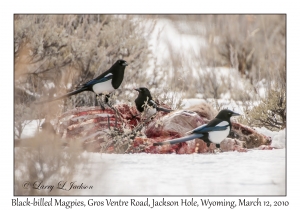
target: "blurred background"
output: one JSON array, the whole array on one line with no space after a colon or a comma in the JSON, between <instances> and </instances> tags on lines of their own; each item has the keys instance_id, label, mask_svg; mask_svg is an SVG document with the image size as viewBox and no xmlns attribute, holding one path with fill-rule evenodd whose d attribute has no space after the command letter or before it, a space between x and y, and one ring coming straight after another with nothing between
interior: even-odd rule
<instances>
[{"instance_id":1,"label":"blurred background","mask_svg":"<svg viewBox=\"0 0 300 210\"><path fill-rule=\"evenodd\" d=\"M130 64L126 69L124 81L116 93L118 102L133 104L136 95L132 88L144 86L148 88L156 98L176 109L187 106L189 101L185 99L199 99L211 102L217 109L224 108L223 100L232 101L241 107L241 111L254 117L246 117L243 122L250 125L262 124L256 120L258 111L260 118L263 110L274 112L270 115L276 118L274 122L265 116L264 124L273 129L281 129L285 127L286 52L286 15L281 15L14 15L14 22L15 112L15 135L20 138L22 131L22 126L25 120L35 119L52 118L73 107L99 105L93 92L86 92L52 103L48 105L36 107L33 102L47 98L61 95L73 90L79 85L97 76L106 70L118 59L124 59Z\"/></svg>"}]
</instances>

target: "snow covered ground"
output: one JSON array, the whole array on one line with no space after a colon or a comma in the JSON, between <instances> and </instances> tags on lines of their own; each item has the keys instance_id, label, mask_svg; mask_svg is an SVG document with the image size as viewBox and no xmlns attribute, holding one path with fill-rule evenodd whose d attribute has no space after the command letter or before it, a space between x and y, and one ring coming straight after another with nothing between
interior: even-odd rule
<instances>
[{"instance_id":1,"label":"snow covered ground","mask_svg":"<svg viewBox=\"0 0 300 210\"><path fill-rule=\"evenodd\" d=\"M43 119L39 120L25 121L24 124L25 124L24 129L21 135L21 139L33 137L36 133L37 132L39 131L40 125L42 125L42 123L43 123L45 119Z\"/></svg>"},{"instance_id":2,"label":"snow covered ground","mask_svg":"<svg viewBox=\"0 0 300 210\"><path fill-rule=\"evenodd\" d=\"M79 184L81 183L94 186L92 190L75 191L70 193L76 195L82 194L83 195L258 195L285 195L286 157L285 141L286 137L286 131L273 132L264 128L254 128L259 132L271 137L272 139L272 146L283 149L263 150L250 150L247 152L227 152L212 154L199 154L183 155L169 154L163 155L142 153L140 154L116 154L84 153L89 160L85 170L89 175L80 171L75 176L74 180ZM33 136L36 131L33 126L38 124L33 121L27 128L23 135L27 137Z\"/></svg>"},{"instance_id":3,"label":"snow covered ground","mask_svg":"<svg viewBox=\"0 0 300 210\"><path fill-rule=\"evenodd\" d=\"M233 152L228 152L213 154L176 155L130 154L123 155L107 154L89 154L91 162L91 177L85 177L78 175L77 181L93 185L93 191L84 190L80 193L90 195L258 195L285 195L285 149L277 149L275 150L252 150L245 153ZM102 168L105 172L103 174Z\"/></svg>"}]
</instances>

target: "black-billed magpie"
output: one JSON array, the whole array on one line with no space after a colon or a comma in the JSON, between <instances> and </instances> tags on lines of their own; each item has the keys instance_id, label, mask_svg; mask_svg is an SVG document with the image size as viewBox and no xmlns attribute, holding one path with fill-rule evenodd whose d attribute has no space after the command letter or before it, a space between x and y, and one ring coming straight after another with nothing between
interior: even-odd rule
<instances>
[{"instance_id":1,"label":"black-billed magpie","mask_svg":"<svg viewBox=\"0 0 300 210\"><path fill-rule=\"evenodd\" d=\"M158 142L153 144L155 146L171 144L174 144L187 141L192 140L196 138L199 138L206 142L208 147L210 146L210 143L215 143L218 149L220 147L220 143L228 136L231 130L232 126L230 120L231 116L237 116L241 115L239 114L227 109L225 109L220 111L216 117L207 124L198 127L191 131L187 132L188 136L183 137L166 141L162 142Z\"/></svg>"},{"instance_id":2,"label":"black-billed magpie","mask_svg":"<svg viewBox=\"0 0 300 210\"><path fill-rule=\"evenodd\" d=\"M141 88L134 89L139 92L138 96L135 100L136 107L139 112L143 114L146 109L146 116L151 116L153 115L158 111L170 112L174 110L172 110L160 107L156 104L152 97L150 92L147 88L143 87L139 87Z\"/></svg>"},{"instance_id":3,"label":"black-billed magpie","mask_svg":"<svg viewBox=\"0 0 300 210\"><path fill-rule=\"evenodd\" d=\"M105 95L106 97L106 103L108 102L108 98L110 93L117 89L118 89L122 82L124 77L124 73L125 67L129 64L124 60L118 60L113 64L111 68L106 71L99 76L94 79L91 80L82 85L76 90L59 97L45 101L38 102L36 103L41 103L53 101L65 98L79 93L85 91L93 91L97 96L101 95Z\"/></svg>"}]
</instances>

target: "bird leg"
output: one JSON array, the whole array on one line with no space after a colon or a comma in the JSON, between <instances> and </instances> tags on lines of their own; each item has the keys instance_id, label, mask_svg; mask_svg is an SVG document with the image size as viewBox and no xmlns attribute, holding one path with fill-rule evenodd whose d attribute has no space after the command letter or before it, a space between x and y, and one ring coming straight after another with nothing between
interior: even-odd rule
<instances>
[{"instance_id":1,"label":"bird leg","mask_svg":"<svg viewBox=\"0 0 300 210\"><path fill-rule=\"evenodd\" d=\"M102 95L101 93L100 95L96 95L96 97L101 107L102 111L106 110L105 109L105 104L103 104Z\"/></svg>"},{"instance_id":2,"label":"bird leg","mask_svg":"<svg viewBox=\"0 0 300 210\"><path fill-rule=\"evenodd\" d=\"M108 107L112 109L113 109L112 100L110 97L110 95L105 95L104 98L105 105L106 103Z\"/></svg>"},{"instance_id":3,"label":"bird leg","mask_svg":"<svg viewBox=\"0 0 300 210\"><path fill-rule=\"evenodd\" d=\"M110 95L108 94L107 93L104 97L104 103L108 104L109 106L113 105L111 103Z\"/></svg>"},{"instance_id":4,"label":"bird leg","mask_svg":"<svg viewBox=\"0 0 300 210\"><path fill-rule=\"evenodd\" d=\"M121 119L121 115L119 111L114 107L109 104L107 104L114 112L116 117L114 118L116 119L115 122L115 127L117 127L117 123L118 117L121 122L122 120Z\"/></svg>"},{"instance_id":5,"label":"bird leg","mask_svg":"<svg viewBox=\"0 0 300 210\"><path fill-rule=\"evenodd\" d=\"M110 131L110 119L109 115L107 115L108 121L108 128Z\"/></svg>"},{"instance_id":6,"label":"bird leg","mask_svg":"<svg viewBox=\"0 0 300 210\"><path fill-rule=\"evenodd\" d=\"M117 120L119 117L120 122L121 120L122 122L121 115L118 110L114 107L113 107L112 103L112 99L110 97L111 95L110 94L106 94L104 97L104 100L108 107L114 111L116 117L115 124L115 128L117 125Z\"/></svg>"},{"instance_id":7,"label":"bird leg","mask_svg":"<svg viewBox=\"0 0 300 210\"><path fill-rule=\"evenodd\" d=\"M106 95L102 94L100 94L96 96L98 101L99 101L101 107L104 112L105 108L105 105L107 105L111 108L112 108L112 104L111 100L112 101L109 94L104 94Z\"/></svg>"}]
</instances>

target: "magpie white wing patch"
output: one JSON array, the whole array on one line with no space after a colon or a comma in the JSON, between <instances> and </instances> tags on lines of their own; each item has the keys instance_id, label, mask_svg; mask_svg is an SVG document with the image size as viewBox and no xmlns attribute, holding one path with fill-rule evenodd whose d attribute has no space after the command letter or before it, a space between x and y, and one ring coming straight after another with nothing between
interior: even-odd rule
<instances>
[{"instance_id":1,"label":"magpie white wing patch","mask_svg":"<svg viewBox=\"0 0 300 210\"><path fill-rule=\"evenodd\" d=\"M154 104L156 103L152 100L149 101Z\"/></svg>"},{"instance_id":2,"label":"magpie white wing patch","mask_svg":"<svg viewBox=\"0 0 300 210\"><path fill-rule=\"evenodd\" d=\"M190 131L186 132L186 134L192 134L194 131L199 129L200 131L202 127L203 128L204 127L208 125L206 124L204 124Z\"/></svg>"},{"instance_id":3,"label":"magpie white wing patch","mask_svg":"<svg viewBox=\"0 0 300 210\"><path fill-rule=\"evenodd\" d=\"M107 77L114 74L111 73L108 73L105 77Z\"/></svg>"},{"instance_id":4,"label":"magpie white wing patch","mask_svg":"<svg viewBox=\"0 0 300 210\"><path fill-rule=\"evenodd\" d=\"M148 101L155 107L158 105L152 100Z\"/></svg>"},{"instance_id":5,"label":"magpie white wing patch","mask_svg":"<svg viewBox=\"0 0 300 210\"><path fill-rule=\"evenodd\" d=\"M230 124L226 121L223 121L218 124L215 126L225 126Z\"/></svg>"}]
</instances>

